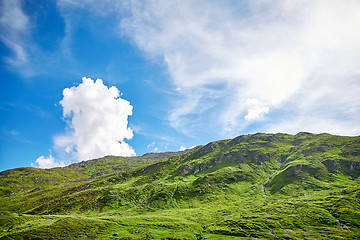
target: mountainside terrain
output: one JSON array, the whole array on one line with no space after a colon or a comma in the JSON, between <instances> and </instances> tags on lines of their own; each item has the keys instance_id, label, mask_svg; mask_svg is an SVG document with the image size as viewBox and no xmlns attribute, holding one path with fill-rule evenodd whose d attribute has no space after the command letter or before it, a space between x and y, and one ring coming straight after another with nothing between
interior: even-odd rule
<instances>
[{"instance_id":1,"label":"mountainside terrain","mask_svg":"<svg viewBox=\"0 0 360 240\"><path fill-rule=\"evenodd\" d=\"M298 239L360 239L360 137L349 137L321 134L299 133L295 135L283 134L260 134L244 135L233 139L217 141L182 152L175 152L146 154L140 157L119 157L109 156L94 160L81 162L61 168L46 169L26 168L11 169L0 173L0 239L70 239L74 238L121 239Z\"/></svg>"}]
</instances>

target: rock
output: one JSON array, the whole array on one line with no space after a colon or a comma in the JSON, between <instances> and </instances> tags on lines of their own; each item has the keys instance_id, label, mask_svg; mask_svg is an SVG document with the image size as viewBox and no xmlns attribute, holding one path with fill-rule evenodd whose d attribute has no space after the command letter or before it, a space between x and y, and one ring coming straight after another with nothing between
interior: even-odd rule
<instances>
[{"instance_id":1,"label":"rock","mask_svg":"<svg viewBox=\"0 0 360 240\"><path fill-rule=\"evenodd\" d=\"M212 142L208 144L201 148L196 152L195 151L194 158L199 158L209 153L214 151L216 149L217 145L215 142Z\"/></svg>"},{"instance_id":2,"label":"rock","mask_svg":"<svg viewBox=\"0 0 360 240\"><path fill-rule=\"evenodd\" d=\"M180 173L181 174L187 174L192 168L196 163L196 161L194 162L192 162L183 166L178 169L178 170Z\"/></svg>"},{"instance_id":3,"label":"rock","mask_svg":"<svg viewBox=\"0 0 360 240\"><path fill-rule=\"evenodd\" d=\"M36 188L28 192L27 194L32 193L38 191L39 191L43 188L41 187L37 187L39 188Z\"/></svg>"},{"instance_id":4,"label":"rock","mask_svg":"<svg viewBox=\"0 0 360 240\"><path fill-rule=\"evenodd\" d=\"M246 136L242 135L240 136L239 136L235 138L226 144L225 144L224 148L227 149L232 147L246 140L247 139Z\"/></svg>"},{"instance_id":5,"label":"rock","mask_svg":"<svg viewBox=\"0 0 360 240\"><path fill-rule=\"evenodd\" d=\"M102 172L96 173L90 176L90 179L96 178L109 173L108 171L104 171Z\"/></svg>"},{"instance_id":6,"label":"rock","mask_svg":"<svg viewBox=\"0 0 360 240\"><path fill-rule=\"evenodd\" d=\"M360 162L352 162L350 168L351 171L356 170L360 170Z\"/></svg>"}]
</instances>

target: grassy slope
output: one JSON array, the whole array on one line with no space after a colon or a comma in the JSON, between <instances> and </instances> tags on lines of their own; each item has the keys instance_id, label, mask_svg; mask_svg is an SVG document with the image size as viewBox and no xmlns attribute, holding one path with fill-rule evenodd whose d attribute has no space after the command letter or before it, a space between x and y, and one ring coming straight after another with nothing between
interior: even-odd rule
<instances>
[{"instance_id":1,"label":"grassy slope","mask_svg":"<svg viewBox=\"0 0 360 240\"><path fill-rule=\"evenodd\" d=\"M342 137L325 134L319 135L300 133L296 135L275 134L260 134L241 136L231 140L218 141L179 155L173 154L168 158L157 160L170 155L145 156L138 158L120 158L110 157L77 164L64 168L45 170L26 168L10 170L0 173L1 198L0 203L2 214L0 224L5 231L0 233L0 238L9 239L31 239L42 238L49 239L84 238L113 239L220 239L251 238L332 239L352 239L360 237L360 137ZM265 185L266 197L261 186L268 180Z\"/></svg>"}]
</instances>

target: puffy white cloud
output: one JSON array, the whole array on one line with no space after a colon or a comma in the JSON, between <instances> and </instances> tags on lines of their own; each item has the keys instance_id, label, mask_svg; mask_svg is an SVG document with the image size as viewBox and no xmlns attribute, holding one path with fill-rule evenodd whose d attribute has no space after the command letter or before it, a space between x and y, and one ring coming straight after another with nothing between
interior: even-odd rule
<instances>
[{"instance_id":1,"label":"puffy white cloud","mask_svg":"<svg viewBox=\"0 0 360 240\"><path fill-rule=\"evenodd\" d=\"M184 150L188 149L183 146L181 146L179 150L180 151L186 151Z\"/></svg>"},{"instance_id":2,"label":"puffy white cloud","mask_svg":"<svg viewBox=\"0 0 360 240\"><path fill-rule=\"evenodd\" d=\"M32 168L33 167L44 168L48 168L61 167L65 166L63 162L57 163L59 162L55 162L55 160L52 155L49 155L49 157L40 156L35 162L35 164L31 163Z\"/></svg>"},{"instance_id":3,"label":"puffy white cloud","mask_svg":"<svg viewBox=\"0 0 360 240\"><path fill-rule=\"evenodd\" d=\"M121 98L119 90L113 86L109 88L105 85L101 79L97 79L94 83L93 79L83 77L80 85L69 88L65 88L63 92L63 99L59 102L63 109L63 115L68 124L68 130L66 134L55 137L55 149L61 149L65 152L71 154L75 154L79 160L87 160L102 157L106 155L134 156L135 152L124 140L133 138L133 133L130 127L128 127L128 116L132 115L132 107L128 101Z\"/></svg>"},{"instance_id":4,"label":"puffy white cloud","mask_svg":"<svg viewBox=\"0 0 360 240\"><path fill-rule=\"evenodd\" d=\"M257 99L247 99L246 104L249 108L248 113L245 117L245 118L247 121L260 120L264 115L265 114L269 112L269 107L265 106Z\"/></svg>"}]
</instances>

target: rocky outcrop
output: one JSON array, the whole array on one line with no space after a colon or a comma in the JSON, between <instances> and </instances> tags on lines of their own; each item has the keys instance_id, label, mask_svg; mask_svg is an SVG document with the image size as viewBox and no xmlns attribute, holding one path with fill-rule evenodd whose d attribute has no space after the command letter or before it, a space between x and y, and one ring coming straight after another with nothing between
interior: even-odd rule
<instances>
[{"instance_id":1,"label":"rocky outcrop","mask_svg":"<svg viewBox=\"0 0 360 240\"><path fill-rule=\"evenodd\" d=\"M178 170L179 173L183 175L188 174L192 168L197 162L195 161L196 162L192 162L188 164L181 166Z\"/></svg>"},{"instance_id":2,"label":"rocky outcrop","mask_svg":"<svg viewBox=\"0 0 360 240\"><path fill-rule=\"evenodd\" d=\"M341 173L348 174L353 177L357 177L360 176L360 162L353 161L349 160L339 159L330 159L323 162L329 172L335 174Z\"/></svg>"},{"instance_id":3,"label":"rocky outcrop","mask_svg":"<svg viewBox=\"0 0 360 240\"><path fill-rule=\"evenodd\" d=\"M198 164L196 161L182 166L177 170L181 174L196 174L207 169L211 169L217 165L227 161L231 161L237 164L242 163L254 163L260 165L264 162L269 161L276 154L268 153L263 154L244 150L235 151L223 154L219 156L204 162ZM205 150L209 151L215 145L209 145Z\"/></svg>"},{"instance_id":4,"label":"rocky outcrop","mask_svg":"<svg viewBox=\"0 0 360 240\"><path fill-rule=\"evenodd\" d=\"M156 169L160 168L161 165L166 164L163 162L157 162L159 163L152 164L144 168L140 171L140 173L144 173L152 171Z\"/></svg>"},{"instance_id":5,"label":"rocky outcrop","mask_svg":"<svg viewBox=\"0 0 360 240\"><path fill-rule=\"evenodd\" d=\"M247 137L243 135L239 136L233 139L226 144L225 143L224 149L227 149L232 147L242 142L246 141Z\"/></svg>"},{"instance_id":6,"label":"rocky outcrop","mask_svg":"<svg viewBox=\"0 0 360 240\"><path fill-rule=\"evenodd\" d=\"M99 172L94 174L89 177L91 179L99 177L109 173L109 171L102 171L104 172Z\"/></svg>"},{"instance_id":7,"label":"rocky outcrop","mask_svg":"<svg viewBox=\"0 0 360 240\"><path fill-rule=\"evenodd\" d=\"M212 152L217 148L217 144L214 142L212 142L208 144L203 147L202 147L197 151L194 153L193 158L199 158L208 154Z\"/></svg>"},{"instance_id":8,"label":"rocky outcrop","mask_svg":"<svg viewBox=\"0 0 360 240\"><path fill-rule=\"evenodd\" d=\"M350 168L349 168L351 171L356 170L360 170L360 162L353 162L350 164Z\"/></svg>"}]
</instances>

